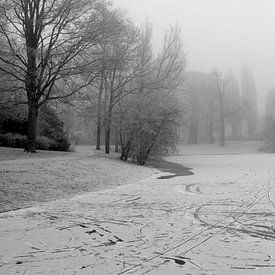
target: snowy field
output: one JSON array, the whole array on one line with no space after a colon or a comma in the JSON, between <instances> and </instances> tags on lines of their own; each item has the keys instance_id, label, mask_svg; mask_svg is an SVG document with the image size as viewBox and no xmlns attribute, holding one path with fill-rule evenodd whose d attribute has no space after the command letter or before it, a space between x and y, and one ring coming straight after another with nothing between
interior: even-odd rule
<instances>
[{"instance_id":1,"label":"snowy field","mask_svg":"<svg viewBox=\"0 0 275 275\"><path fill-rule=\"evenodd\" d=\"M56 187L57 198L61 197L59 186L65 193L66 185L97 186L99 190L49 202L40 203L32 207L0 214L0 274L184 274L275 274L275 155L258 152L259 144L254 142L240 144L232 143L224 148L203 145L179 147L181 153L167 160L191 168L194 175L171 177L164 177L170 174L160 172L156 174L153 168L141 167L119 162L114 157L106 158L101 155L93 154L87 158L87 150L74 154L28 158L20 157L8 160L4 159L0 161L1 178L13 186L21 185L28 180L33 186L52 185ZM48 192L44 186L40 192ZM87 191L93 190L89 186Z\"/></svg>"},{"instance_id":2,"label":"snowy field","mask_svg":"<svg viewBox=\"0 0 275 275\"><path fill-rule=\"evenodd\" d=\"M117 160L118 156L113 154L105 158L104 152L97 152L90 146L79 146L75 153L54 152L40 151L36 154L25 154L22 149L0 148L0 212L31 206L41 202L50 201L57 199L69 197L73 195L134 182L150 176L154 173L153 169L145 168L140 167L131 163L122 162Z\"/></svg>"}]
</instances>

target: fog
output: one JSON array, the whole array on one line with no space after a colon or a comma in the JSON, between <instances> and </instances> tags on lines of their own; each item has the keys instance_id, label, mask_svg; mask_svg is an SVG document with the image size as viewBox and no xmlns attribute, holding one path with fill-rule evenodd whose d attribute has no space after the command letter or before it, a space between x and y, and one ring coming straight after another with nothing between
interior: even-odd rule
<instances>
[{"instance_id":1,"label":"fog","mask_svg":"<svg viewBox=\"0 0 275 275\"><path fill-rule=\"evenodd\" d=\"M187 55L187 70L210 71L214 68L218 68L225 71L233 71L239 78L243 63L247 63L253 73L257 88L260 112L263 113L264 102L264 98L266 91L275 85L274 73L275 67L275 1L269 0L176 0L114 0L115 5L127 11L130 17L137 23L142 23L146 18L153 24L155 47L157 45L162 33L166 29L172 24L178 24L182 28L185 51Z\"/></svg>"}]
</instances>

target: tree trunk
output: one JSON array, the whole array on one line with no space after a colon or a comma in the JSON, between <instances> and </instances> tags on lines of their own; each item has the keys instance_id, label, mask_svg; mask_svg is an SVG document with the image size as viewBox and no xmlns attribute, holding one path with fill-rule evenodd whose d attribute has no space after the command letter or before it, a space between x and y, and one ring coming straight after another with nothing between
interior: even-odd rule
<instances>
[{"instance_id":1,"label":"tree trunk","mask_svg":"<svg viewBox=\"0 0 275 275\"><path fill-rule=\"evenodd\" d=\"M127 161L129 156L131 145L131 140L129 140L126 145L127 146L123 146L122 144L122 147L120 159L124 161Z\"/></svg>"},{"instance_id":2,"label":"tree trunk","mask_svg":"<svg viewBox=\"0 0 275 275\"><path fill-rule=\"evenodd\" d=\"M239 123L240 124L238 120L235 118L233 118L231 122L231 127L232 131L231 136L233 140L238 140L240 137L240 127Z\"/></svg>"},{"instance_id":3,"label":"tree trunk","mask_svg":"<svg viewBox=\"0 0 275 275\"><path fill-rule=\"evenodd\" d=\"M28 100L28 124L27 141L25 151L27 152L36 153L36 133L37 121L38 105L38 101L36 97L37 87L37 72L36 59L38 44L38 42L29 24L26 28L26 33L27 61L27 69L25 79L25 83Z\"/></svg>"},{"instance_id":4,"label":"tree trunk","mask_svg":"<svg viewBox=\"0 0 275 275\"><path fill-rule=\"evenodd\" d=\"M132 135L132 133L129 137L127 141L126 145L124 145L123 140L121 129L120 128L119 134L119 138L121 149L121 154L120 159L124 161L127 161L130 153L132 140L133 140Z\"/></svg>"},{"instance_id":5,"label":"tree trunk","mask_svg":"<svg viewBox=\"0 0 275 275\"><path fill-rule=\"evenodd\" d=\"M36 105L33 103L29 103L28 110L28 124L27 141L25 151L27 152L36 153L36 137L37 119L37 115L38 113Z\"/></svg>"},{"instance_id":6,"label":"tree trunk","mask_svg":"<svg viewBox=\"0 0 275 275\"><path fill-rule=\"evenodd\" d=\"M140 150L137 155L136 157L138 165L139 164L140 165L144 165L145 163L143 152L144 151Z\"/></svg>"},{"instance_id":7,"label":"tree trunk","mask_svg":"<svg viewBox=\"0 0 275 275\"><path fill-rule=\"evenodd\" d=\"M111 122L112 118L113 100L113 94L114 92L112 88L110 88L110 92L109 103L108 109L107 116L105 120L105 152L106 154L110 154L110 150L111 132Z\"/></svg>"},{"instance_id":8,"label":"tree trunk","mask_svg":"<svg viewBox=\"0 0 275 275\"><path fill-rule=\"evenodd\" d=\"M101 111L102 105L101 107L103 88L104 81L103 77L103 73L102 72L100 83L98 98L98 103L97 120L97 133L96 146L96 150L100 150L101 142L101 124L102 120L101 117L102 109Z\"/></svg>"},{"instance_id":9,"label":"tree trunk","mask_svg":"<svg viewBox=\"0 0 275 275\"><path fill-rule=\"evenodd\" d=\"M191 121L190 125L189 132L188 144L198 144L198 123L196 115L192 115L191 117Z\"/></svg>"},{"instance_id":10,"label":"tree trunk","mask_svg":"<svg viewBox=\"0 0 275 275\"><path fill-rule=\"evenodd\" d=\"M213 144L215 143L214 132L214 124L212 118L209 123L209 130L208 128L209 132L208 134L209 136L208 135L209 140L209 144Z\"/></svg>"},{"instance_id":11,"label":"tree trunk","mask_svg":"<svg viewBox=\"0 0 275 275\"><path fill-rule=\"evenodd\" d=\"M111 132L109 123L106 123L105 130L105 152L106 154L110 154L110 136Z\"/></svg>"},{"instance_id":12,"label":"tree trunk","mask_svg":"<svg viewBox=\"0 0 275 275\"><path fill-rule=\"evenodd\" d=\"M219 122L220 126L219 124L220 131L219 144L221 147L225 146L225 120L224 109L224 105L223 98L221 98L219 103L220 107L220 115Z\"/></svg>"},{"instance_id":13,"label":"tree trunk","mask_svg":"<svg viewBox=\"0 0 275 275\"><path fill-rule=\"evenodd\" d=\"M118 153L119 151L119 136L118 131L116 128L115 135L115 152Z\"/></svg>"},{"instance_id":14,"label":"tree trunk","mask_svg":"<svg viewBox=\"0 0 275 275\"><path fill-rule=\"evenodd\" d=\"M96 146L96 150L100 150L101 148L100 149L101 143L101 118L98 117L97 124L97 133Z\"/></svg>"},{"instance_id":15,"label":"tree trunk","mask_svg":"<svg viewBox=\"0 0 275 275\"><path fill-rule=\"evenodd\" d=\"M224 119L222 116L220 119L220 145L221 147L225 146L225 126Z\"/></svg>"},{"instance_id":16,"label":"tree trunk","mask_svg":"<svg viewBox=\"0 0 275 275\"><path fill-rule=\"evenodd\" d=\"M111 125L112 111L112 107L113 106L109 105L107 116L105 123L105 152L106 154L110 154L110 149L111 133Z\"/></svg>"},{"instance_id":17,"label":"tree trunk","mask_svg":"<svg viewBox=\"0 0 275 275\"><path fill-rule=\"evenodd\" d=\"M214 122L213 115L214 117L213 111L214 105L213 107L213 103L212 101L210 105L209 105L208 122L209 122L208 127L208 138L209 144L213 144L215 143L214 132Z\"/></svg>"}]
</instances>

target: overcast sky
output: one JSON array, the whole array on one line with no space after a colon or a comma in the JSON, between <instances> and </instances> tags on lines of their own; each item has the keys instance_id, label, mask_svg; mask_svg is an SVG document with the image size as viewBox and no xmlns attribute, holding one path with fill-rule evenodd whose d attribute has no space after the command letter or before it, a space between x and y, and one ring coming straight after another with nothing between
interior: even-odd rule
<instances>
[{"instance_id":1,"label":"overcast sky","mask_svg":"<svg viewBox=\"0 0 275 275\"><path fill-rule=\"evenodd\" d=\"M243 63L247 62L254 75L260 102L264 103L264 93L275 84L275 0L114 0L115 5L125 9L133 20L137 23L143 22L147 18L153 25L156 39L166 29L172 24L178 24L182 27L185 51L187 55L188 70L210 71L214 68L219 68L225 71L234 71L238 77Z\"/></svg>"}]
</instances>

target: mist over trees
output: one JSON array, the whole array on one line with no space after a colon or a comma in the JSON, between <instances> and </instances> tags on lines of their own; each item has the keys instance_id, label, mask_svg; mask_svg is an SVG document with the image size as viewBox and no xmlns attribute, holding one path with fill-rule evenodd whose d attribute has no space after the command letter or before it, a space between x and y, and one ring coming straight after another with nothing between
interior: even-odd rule
<instances>
[{"instance_id":1,"label":"mist over trees","mask_svg":"<svg viewBox=\"0 0 275 275\"><path fill-rule=\"evenodd\" d=\"M275 89L273 88L267 92L265 100L265 112L263 126L263 132L262 137L265 144L263 149L268 151L275 152L275 107Z\"/></svg>"},{"instance_id":2,"label":"mist over trees","mask_svg":"<svg viewBox=\"0 0 275 275\"><path fill-rule=\"evenodd\" d=\"M233 74L225 74L218 70L215 70L209 73L195 72L187 72L185 82L185 100L184 100L186 115L185 113L186 120L185 125L188 130L188 144L197 144L200 140L209 142L211 144L218 140L220 146L225 146L226 131L231 139L237 139L241 137L242 119L242 113L243 103L241 98L239 85L237 80Z\"/></svg>"},{"instance_id":3,"label":"mist over trees","mask_svg":"<svg viewBox=\"0 0 275 275\"><path fill-rule=\"evenodd\" d=\"M96 150L101 150L103 145L106 154L110 153L113 145L116 152L120 152L122 160L132 159L143 165L151 154L165 155L175 150L175 143L197 144L203 142L225 146L227 139L237 140L257 137L258 128L257 93L252 73L247 64L243 66L241 81L232 73L227 73L217 69L207 72L186 71L186 59L180 27L175 26L168 28L158 46L158 51L153 46L152 27L148 21L140 26L135 25L124 12L114 8L110 1L89 0L13 0L0 2L1 17L0 36L0 77L1 81L0 98L0 111L1 121L7 119L5 114L25 120L26 152L36 152L36 138L45 132L38 124L38 118L43 106L63 121L63 129L55 139L77 142L95 143Z\"/></svg>"},{"instance_id":4,"label":"mist over trees","mask_svg":"<svg viewBox=\"0 0 275 275\"><path fill-rule=\"evenodd\" d=\"M120 142L122 150L121 157L122 160L127 160L130 155L135 160L140 164L144 164L148 158L149 154L153 152L165 155L174 149L176 140L177 121L180 117L182 108L177 102L177 93L181 88L185 63L185 57L182 48L180 33L179 28L170 28L164 36L162 48L157 56L147 55L146 59L147 67L144 61L144 47L140 53L141 69L140 73L136 75L136 84L131 88L137 91L122 102L119 107L118 114L119 118L118 122ZM149 37L145 34L144 38Z\"/></svg>"},{"instance_id":5,"label":"mist over trees","mask_svg":"<svg viewBox=\"0 0 275 275\"><path fill-rule=\"evenodd\" d=\"M254 80L253 75L249 68L247 64L245 64L242 70L241 87L243 99L245 103L244 114L244 116L247 128L247 133L249 137L253 137L255 134L257 129L258 119L257 97L257 93Z\"/></svg>"},{"instance_id":6,"label":"mist over trees","mask_svg":"<svg viewBox=\"0 0 275 275\"><path fill-rule=\"evenodd\" d=\"M96 124L97 138L96 149L100 150L102 135L104 131L105 153L110 154L110 146L115 136L116 151L119 143L124 153L124 144L129 134L128 127L136 129L127 142L130 156L142 165L152 151L166 151L172 135L180 107L170 103L182 84L185 65L185 56L183 52L181 33L179 27L171 27L164 36L160 52L155 52L151 46L152 34L151 25L147 22L141 27L135 26L127 16L120 11L115 9L109 1L42 0L0 1L1 19L0 35L1 47L0 63L1 81L1 111L24 105L24 111L27 121L26 142L25 151L35 153L38 130L37 120L42 106L47 105L55 112L72 118L81 117L87 119ZM127 117L122 117L122 112L126 112L130 105L132 110ZM71 104L69 108L62 107L61 103ZM66 128L70 129L70 121L66 119ZM166 140L163 130L169 128ZM142 116L149 110L145 122ZM136 128L136 123L143 127Z\"/></svg>"}]
</instances>

